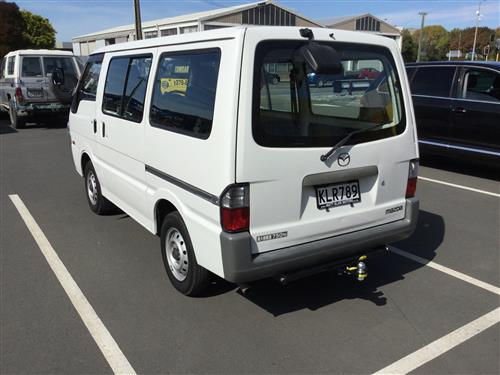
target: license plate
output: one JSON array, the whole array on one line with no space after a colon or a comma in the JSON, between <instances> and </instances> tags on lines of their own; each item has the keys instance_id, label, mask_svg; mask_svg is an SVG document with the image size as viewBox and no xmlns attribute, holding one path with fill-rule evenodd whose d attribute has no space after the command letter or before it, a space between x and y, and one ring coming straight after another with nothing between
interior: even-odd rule
<instances>
[{"instance_id":1,"label":"license plate","mask_svg":"<svg viewBox=\"0 0 500 375\"><path fill-rule=\"evenodd\" d=\"M29 97L42 97L42 90L38 90L28 89L27 92Z\"/></svg>"},{"instance_id":2,"label":"license plate","mask_svg":"<svg viewBox=\"0 0 500 375\"><path fill-rule=\"evenodd\" d=\"M357 203L361 201L359 182L358 180L346 182L326 185L324 185L315 187L316 191L317 207L319 209L324 209L349 204Z\"/></svg>"}]
</instances>

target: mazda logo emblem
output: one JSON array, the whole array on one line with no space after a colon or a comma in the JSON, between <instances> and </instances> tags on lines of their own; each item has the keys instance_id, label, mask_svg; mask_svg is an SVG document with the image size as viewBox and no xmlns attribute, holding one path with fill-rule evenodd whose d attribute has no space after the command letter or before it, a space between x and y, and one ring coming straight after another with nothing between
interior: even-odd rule
<instances>
[{"instance_id":1,"label":"mazda logo emblem","mask_svg":"<svg viewBox=\"0 0 500 375\"><path fill-rule=\"evenodd\" d=\"M339 166L347 166L350 162L350 155L346 153L343 153L339 155L337 161Z\"/></svg>"}]
</instances>

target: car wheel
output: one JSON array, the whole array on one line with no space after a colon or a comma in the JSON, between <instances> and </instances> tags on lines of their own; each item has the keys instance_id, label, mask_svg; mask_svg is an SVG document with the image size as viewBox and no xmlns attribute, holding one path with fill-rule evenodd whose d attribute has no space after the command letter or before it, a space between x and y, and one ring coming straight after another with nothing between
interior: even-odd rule
<instances>
[{"instance_id":1,"label":"car wheel","mask_svg":"<svg viewBox=\"0 0 500 375\"><path fill-rule=\"evenodd\" d=\"M114 206L111 202L104 197L101 192L101 187L94 168L90 161L85 165L84 172L84 178L85 188L88 204L92 211L99 215L101 215L110 212Z\"/></svg>"},{"instance_id":2,"label":"car wheel","mask_svg":"<svg viewBox=\"0 0 500 375\"><path fill-rule=\"evenodd\" d=\"M207 270L197 264L193 248L188 231L183 220L178 212L172 212L165 217L161 229L161 248L164 265L168 276L173 286L181 293L188 296L194 296L198 295L208 287L210 274Z\"/></svg>"},{"instance_id":3,"label":"car wheel","mask_svg":"<svg viewBox=\"0 0 500 375\"><path fill-rule=\"evenodd\" d=\"M25 119L17 117L17 112L16 112L14 104L12 100L9 105L9 115L12 128L17 129L23 128L24 127L26 123Z\"/></svg>"}]
</instances>

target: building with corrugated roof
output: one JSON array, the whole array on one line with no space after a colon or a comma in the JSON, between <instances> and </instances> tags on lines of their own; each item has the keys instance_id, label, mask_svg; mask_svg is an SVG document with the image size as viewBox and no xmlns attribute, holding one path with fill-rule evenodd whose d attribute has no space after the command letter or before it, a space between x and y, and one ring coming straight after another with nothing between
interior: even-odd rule
<instances>
[{"instance_id":1,"label":"building with corrugated roof","mask_svg":"<svg viewBox=\"0 0 500 375\"><path fill-rule=\"evenodd\" d=\"M150 38L180 34L240 25L265 25L288 26L323 27L320 23L307 18L270 0L257 2L173 17L142 22L143 38ZM73 51L75 55L88 55L96 49L107 45L120 43L135 40L135 24L129 24L84 35L73 38Z\"/></svg>"}]
</instances>

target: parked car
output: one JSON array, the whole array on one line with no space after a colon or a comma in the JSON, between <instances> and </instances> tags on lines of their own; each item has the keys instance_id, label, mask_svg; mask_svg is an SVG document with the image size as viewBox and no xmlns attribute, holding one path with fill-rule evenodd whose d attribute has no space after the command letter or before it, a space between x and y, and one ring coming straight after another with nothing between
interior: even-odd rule
<instances>
[{"instance_id":1,"label":"parked car","mask_svg":"<svg viewBox=\"0 0 500 375\"><path fill-rule=\"evenodd\" d=\"M406 68L410 82L419 136L419 142L423 151L443 153L457 157L480 158L485 161L500 165L500 63L473 62L467 61L448 61L444 62L431 62L407 64Z\"/></svg>"},{"instance_id":2,"label":"parked car","mask_svg":"<svg viewBox=\"0 0 500 375\"><path fill-rule=\"evenodd\" d=\"M66 123L68 119L71 97L80 75L80 66L72 53L66 51L44 50L20 50L10 52L3 58L0 64L0 109L9 113L11 123L14 128L21 128L28 122L35 122L48 119L52 123Z\"/></svg>"},{"instance_id":3,"label":"parked car","mask_svg":"<svg viewBox=\"0 0 500 375\"><path fill-rule=\"evenodd\" d=\"M416 227L418 200L415 196L418 161L418 150L409 89L400 52L395 42L389 38L339 30L332 42L331 30L319 28L304 31L297 27L236 27L107 46L96 51L90 56L74 97L69 120L71 147L75 168L83 178L89 208L100 215L116 205L152 233L160 236L161 252L167 275L175 288L186 295L198 295L208 286L211 272L238 285L273 276L283 283L313 273L331 269L354 272L360 281L366 277L364 261L373 254L386 252L386 244L409 236ZM340 97L332 92L312 92L307 85L306 71L311 69L320 74L342 74L343 66L360 60L375 61L383 66L378 84L373 86L366 99ZM290 87L271 91L264 77L264 64L276 64L277 70L290 77ZM382 76L387 78L382 89Z\"/></svg>"}]
</instances>

